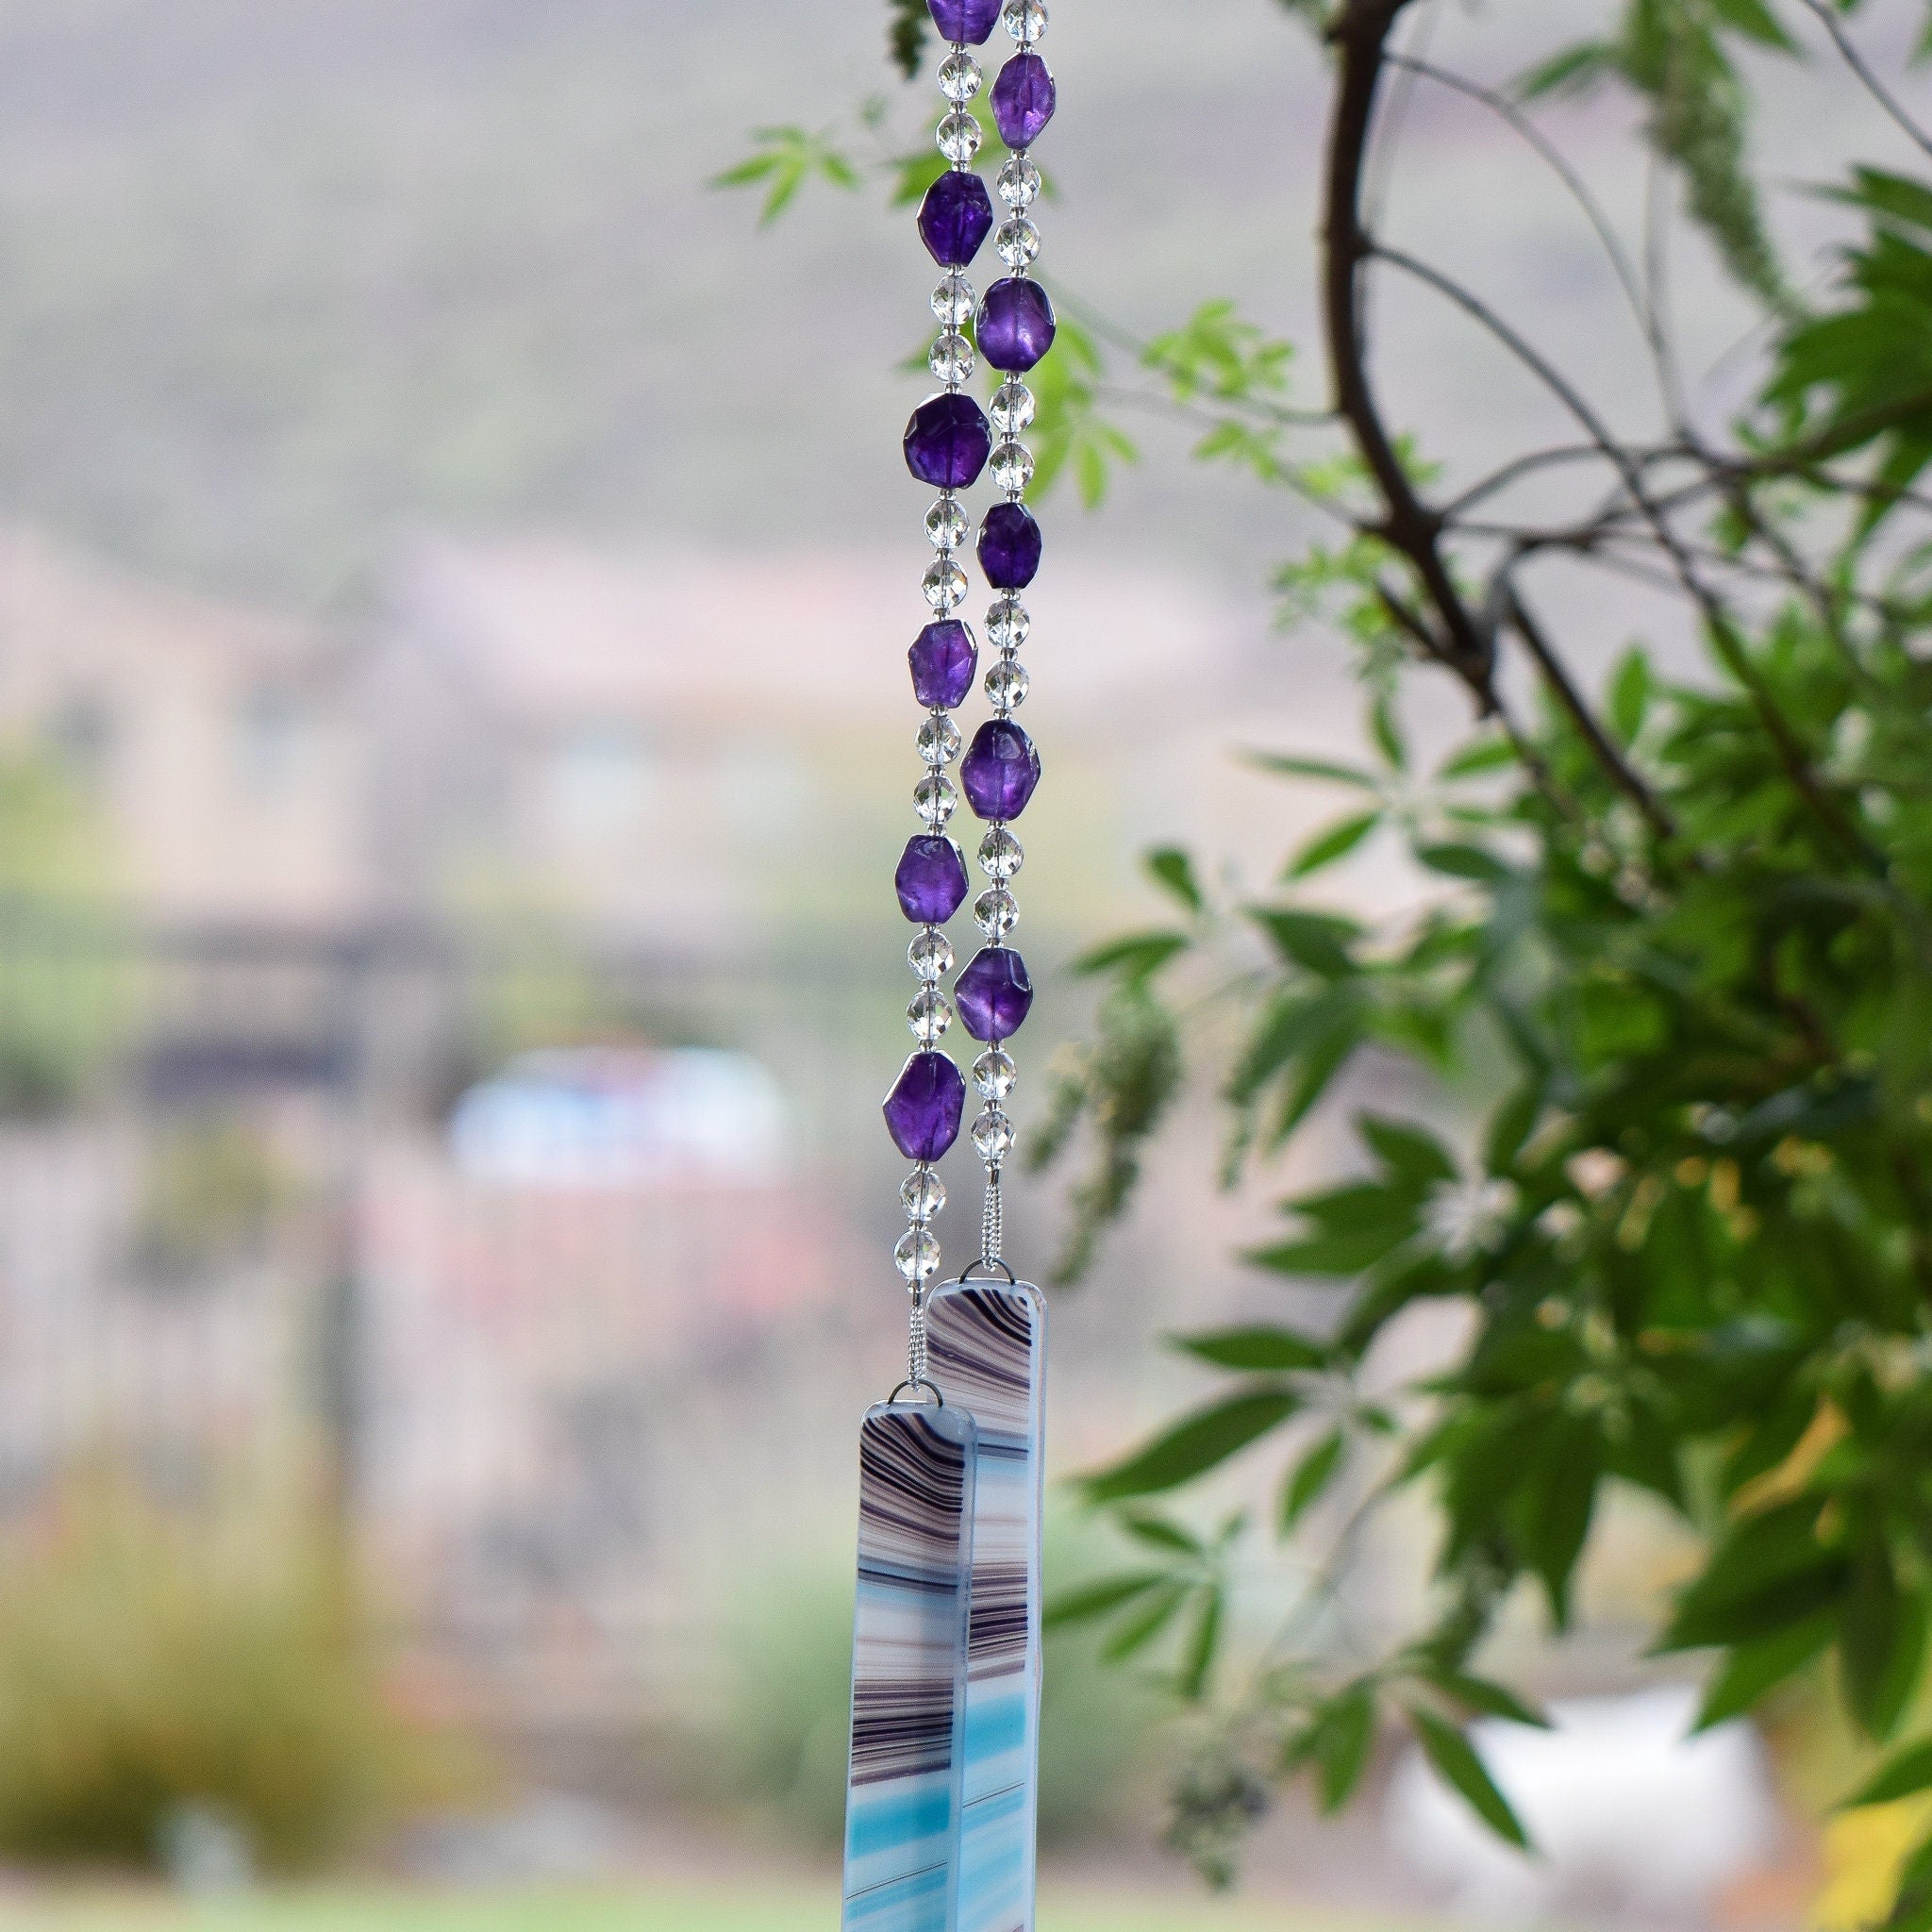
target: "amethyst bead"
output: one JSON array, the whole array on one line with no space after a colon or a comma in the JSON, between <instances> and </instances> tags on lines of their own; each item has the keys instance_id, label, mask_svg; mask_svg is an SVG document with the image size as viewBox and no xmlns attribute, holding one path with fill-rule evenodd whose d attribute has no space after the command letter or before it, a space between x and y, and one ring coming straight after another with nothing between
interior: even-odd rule
<instances>
[{"instance_id":1,"label":"amethyst bead","mask_svg":"<svg viewBox=\"0 0 1932 1932\"><path fill-rule=\"evenodd\" d=\"M962 392L942 392L926 399L911 415L903 442L908 466L917 479L938 489L964 489L976 481L990 457L991 442L990 425L976 401Z\"/></svg>"},{"instance_id":2,"label":"amethyst bead","mask_svg":"<svg viewBox=\"0 0 1932 1932\"><path fill-rule=\"evenodd\" d=\"M941 175L927 192L917 217L919 232L932 257L942 266L965 268L977 254L993 224L993 209L986 184L977 174L955 170Z\"/></svg>"},{"instance_id":3,"label":"amethyst bead","mask_svg":"<svg viewBox=\"0 0 1932 1932\"><path fill-rule=\"evenodd\" d=\"M908 652L916 701L926 709L954 709L967 697L975 676L978 653L970 627L958 619L947 619L926 625Z\"/></svg>"},{"instance_id":4,"label":"amethyst bead","mask_svg":"<svg viewBox=\"0 0 1932 1932\"><path fill-rule=\"evenodd\" d=\"M995 122L1003 140L1011 149L1026 149L1047 126L1057 106L1057 86L1045 60L1031 51L1020 53L1006 64L996 80L991 97Z\"/></svg>"},{"instance_id":5,"label":"amethyst bead","mask_svg":"<svg viewBox=\"0 0 1932 1932\"><path fill-rule=\"evenodd\" d=\"M979 310L975 333L980 350L991 366L1008 372L1024 372L1035 366L1051 348L1058 326L1051 301L1043 288L1036 281L1019 277L1006 277L994 282L986 292Z\"/></svg>"},{"instance_id":6,"label":"amethyst bead","mask_svg":"<svg viewBox=\"0 0 1932 1932\"><path fill-rule=\"evenodd\" d=\"M916 924L938 924L951 918L968 894L969 883L963 853L951 839L941 836L914 836L908 843L897 869L895 882L899 903L907 918Z\"/></svg>"},{"instance_id":7,"label":"amethyst bead","mask_svg":"<svg viewBox=\"0 0 1932 1932\"><path fill-rule=\"evenodd\" d=\"M1040 525L1023 504L1009 502L994 505L983 521L976 551L988 582L996 589L1022 590L1032 582L1041 565L1043 542Z\"/></svg>"},{"instance_id":8,"label":"amethyst bead","mask_svg":"<svg viewBox=\"0 0 1932 1932\"><path fill-rule=\"evenodd\" d=\"M927 0L928 9L943 40L955 43L980 44L986 42L1000 15L1002 0Z\"/></svg>"},{"instance_id":9,"label":"amethyst bead","mask_svg":"<svg viewBox=\"0 0 1932 1932\"><path fill-rule=\"evenodd\" d=\"M955 985L955 1004L963 1024L974 1038L990 1044L1012 1038L1025 1022L1035 994L1024 959L1017 952L996 946L982 949L960 974Z\"/></svg>"},{"instance_id":10,"label":"amethyst bead","mask_svg":"<svg viewBox=\"0 0 1932 1932\"><path fill-rule=\"evenodd\" d=\"M883 1113L891 1138L903 1156L916 1162L938 1161L957 1141L963 1114L966 1083L958 1068L945 1054L917 1052L909 1058L883 1105Z\"/></svg>"},{"instance_id":11,"label":"amethyst bead","mask_svg":"<svg viewBox=\"0 0 1932 1932\"><path fill-rule=\"evenodd\" d=\"M991 822L1008 821L1021 816L1034 793L1042 773L1038 753L1027 732L1009 719L994 718L980 725L960 766L961 782L968 800L980 820Z\"/></svg>"}]
</instances>

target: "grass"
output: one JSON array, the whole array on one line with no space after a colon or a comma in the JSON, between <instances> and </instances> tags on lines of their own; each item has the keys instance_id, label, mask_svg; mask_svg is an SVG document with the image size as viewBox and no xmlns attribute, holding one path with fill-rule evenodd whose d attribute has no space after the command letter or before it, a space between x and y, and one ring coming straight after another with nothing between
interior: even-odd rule
<instances>
[{"instance_id":1,"label":"grass","mask_svg":"<svg viewBox=\"0 0 1932 1932\"><path fill-rule=\"evenodd\" d=\"M558 1890L466 1893L320 1889L268 1892L227 1899L187 1901L150 1891L56 1890L0 1894L0 1927L6 1932L836 1932L838 1904L823 1890L701 1890L669 1882L630 1890ZM1307 1918L1277 1904L1060 1891L1042 1898L1039 1932L1378 1932L1376 1927Z\"/></svg>"}]
</instances>

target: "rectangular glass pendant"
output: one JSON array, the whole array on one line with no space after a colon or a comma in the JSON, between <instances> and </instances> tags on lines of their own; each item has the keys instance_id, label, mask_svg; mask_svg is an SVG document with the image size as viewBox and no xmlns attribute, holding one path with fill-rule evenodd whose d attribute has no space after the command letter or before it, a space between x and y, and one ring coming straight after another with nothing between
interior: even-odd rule
<instances>
[{"instance_id":1,"label":"rectangular glass pendant","mask_svg":"<svg viewBox=\"0 0 1932 1932\"><path fill-rule=\"evenodd\" d=\"M958 1840L965 1757L967 1624L977 1462L977 1426L963 1406L887 1405L870 1409L862 1425L858 1563L842 1925L846 1932L958 1932L959 1878Z\"/></svg>"},{"instance_id":2,"label":"rectangular glass pendant","mask_svg":"<svg viewBox=\"0 0 1932 1932\"><path fill-rule=\"evenodd\" d=\"M1044 1298L1028 1284L972 1282L947 1285L929 1305L930 1373L948 1402L971 1412L977 1428L959 1891L958 1932L1033 1932L1036 1874L1041 1641L1041 1570L1045 1319Z\"/></svg>"}]
</instances>

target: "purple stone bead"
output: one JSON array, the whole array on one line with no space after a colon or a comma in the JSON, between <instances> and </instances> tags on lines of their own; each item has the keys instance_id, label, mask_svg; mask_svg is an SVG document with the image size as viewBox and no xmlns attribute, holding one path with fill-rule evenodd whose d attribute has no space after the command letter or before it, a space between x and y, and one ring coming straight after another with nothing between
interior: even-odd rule
<instances>
[{"instance_id":1,"label":"purple stone bead","mask_svg":"<svg viewBox=\"0 0 1932 1932\"><path fill-rule=\"evenodd\" d=\"M908 652L916 701L925 708L957 708L971 690L976 671L978 652L970 627L960 620L947 619L926 625Z\"/></svg>"},{"instance_id":2,"label":"purple stone bead","mask_svg":"<svg viewBox=\"0 0 1932 1932\"><path fill-rule=\"evenodd\" d=\"M978 313L976 336L979 348L991 366L1015 374L1032 369L1046 354L1054 341L1057 324L1051 301L1038 281L1008 276L994 282L987 291Z\"/></svg>"},{"instance_id":3,"label":"purple stone bead","mask_svg":"<svg viewBox=\"0 0 1932 1932\"><path fill-rule=\"evenodd\" d=\"M922 239L938 264L963 268L974 259L991 230L994 218L989 191L980 175L967 171L949 171L935 181L922 203L917 221Z\"/></svg>"},{"instance_id":4,"label":"purple stone bead","mask_svg":"<svg viewBox=\"0 0 1932 1932\"><path fill-rule=\"evenodd\" d=\"M969 803L981 821L994 822L1015 819L1023 813L1041 779L1041 760L1028 733L1009 719L993 718L980 725L960 767L961 783Z\"/></svg>"},{"instance_id":5,"label":"purple stone bead","mask_svg":"<svg viewBox=\"0 0 1932 1932\"><path fill-rule=\"evenodd\" d=\"M995 123L1003 139L1010 148L1024 149L1031 145L1051 120L1057 104L1057 86L1045 60L1031 51L1020 53L1008 61L996 80L991 97Z\"/></svg>"},{"instance_id":6,"label":"purple stone bead","mask_svg":"<svg viewBox=\"0 0 1932 1932\"><path fill-rule=\"evenodd\" d=\"M945 1054L915 1053L907 1063L883 1105L884 1117L895 1145L908 1159L920 1162L938 1161L950 1148L958 1137L963 1114L966 1083L958 1068Z\"/></svg>"},{"instance_id":7,"label":"purple stone bead","mask_svg":"<svg viewBox=\"0 0 1932 1932\"><path fill-rule=\"evenodd\" d=\"M1023 504L1006 501L993 507L983 521L976 552L989 584L998 589L1020 590L1032 583L1041 561L1043 540L1039 524Z\"/></svg>"},{"instance_id":8,"label":"purple stone bead","mask_svg":"<svg viewBox=\"0 0 1932 1932\"><path fill-rule=\"evenodd\" d=\"M941 836L915 836L908 843L897 869L895 882L898 900L907 918L917 924L941 924L952 917L963 901L970 888L962 852L951 839Z\"/></svg>"},{"instance_id":9,"label":"purple stone bead","mask_svg":"<svg viewBox=\"0 0 1932 1932\"><path fill-rule=\"evenodd\" d=\"M1010 1039L1021 1029L1029 1013L1035 993L1023 958L1016 952L998 946L982 949L959 975L955 986L955 1004L963 1024L974 1038L990 1044Z\"/></svg>"},{"instance_id":10,"label":"purple stone bead","mask_svg":"<svg viewBox=\"0 0 1932 1932\"><path fill-rule=\"evenodd\" d=\"M991 443L990 425L976 400L962 392L941 392L921 404L910 418L904 440L905 458L914 477L937 489L964 489L975 482L989 458Z\"/></svg>"},{"instance_id":11,"label":"purple stone bead","mask_svg":"<svg viewBox=\"0 0 1932 1932\"><path fill-rule=\"evenodd\" d=\"M978 45L986 42L1000 15L1002 0L927 0L928 8L941 37L948 42Z\"/></svg>"}]
</instances>

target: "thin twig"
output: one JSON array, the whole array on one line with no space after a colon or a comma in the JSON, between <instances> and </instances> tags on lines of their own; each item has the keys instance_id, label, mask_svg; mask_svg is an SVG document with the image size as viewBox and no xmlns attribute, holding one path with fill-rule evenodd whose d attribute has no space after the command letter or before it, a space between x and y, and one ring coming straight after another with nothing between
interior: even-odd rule
<instances>
[{"instance_id":1,"label":"thin twig","mask_svg":"<svg viewBox=\"0 0 1932 1932\"><path fill-rule=\"evenodd\" d=\"M1890 91L1883 83L1848 35L1836 10L1824 0L1801 0L1801 4L1819 21L1834 43L1844 63L1884 112L1924 153L1932 157L1932 137L1920 127Z\"/></svg>"}]
</instances>

